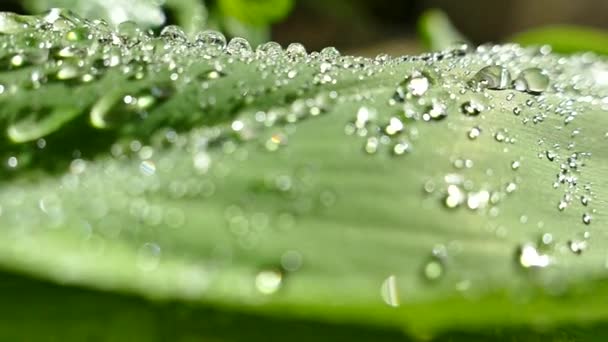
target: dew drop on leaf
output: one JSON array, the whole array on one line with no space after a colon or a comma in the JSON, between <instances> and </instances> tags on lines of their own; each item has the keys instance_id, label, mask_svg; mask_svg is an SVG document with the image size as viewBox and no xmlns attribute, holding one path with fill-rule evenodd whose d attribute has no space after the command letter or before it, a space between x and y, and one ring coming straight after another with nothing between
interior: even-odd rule
<instances>
[{"instance_id":1,"label":"dew drop on leaf","mask_svg":"<svg viewBox=\"0 0 608 342\"><path fill-rule=\"evenodd\" d=\"M269 295L277 292L280 288L282 284L283 280L283 275L279 270L272 269L260 271L255 278L255 286L258 292L265 295Z\"/></svg>"},{"instance_id":2,"label":"dew drop on leaf","mask_svg":"<svg viewBox=\"0 0 608 342\"><path fill-rule=\"evenodd\" d=\"M225 36L221 33L217 31L211 30L207 30L197 34L195 38L195 42L204 52L206 56L215 57L222 53L226 47L226 40Z\"/></svg>"},{"instance_id":3,"label":"dew drop on leaf","mask_svg":"<svg viewBox=\"0 0 608 342\"><path fill-rule=\"evenodd\" d=\"M505 67L498 65L490 65L492 66L487 66L478 71L478 73L472 78L471 82L474 88L482 89L487 88L487 89L502 90L506 89L510 86L511 80L511 76L509 71Z\"/></svg>"},{"instance_id":4,"label":"dew drop on leaf","mask_svg":"<svg viewBox=\"0 0 608 342\"><path fill-rule=\"evenodd\" d=\"M480 114L484 109L484 105L476 100L472 99L463 103L461 106L461 112L466 115L471 116L476 116Z\"/></svg>"},{"instance_id":5,"label":"dew drop on leaf","mask_svg":"<svg viewBox=\"0 0 608 342\"><path fill-rule=\"evenodd\" d=\"M155 243L144 243L139 249L137 255L137 266L141 271L147 272L155 270L158 266L160 262L161 256L161 249L159 245Z\"/></svg>"},{"instance_id":6,"label":"dew drop on leaf","mask_svg":"<svg viewBox=\"0 0 608 342\"><path fill-rule=\"evenodd\" d=\"M546 91L549 86L550 80L548 74L543 69L539 68L530 68L523 70L513 82L513 86L516 90L529 93L529 94L538 95Z\"/></svg>"},{"instance_id":7,"label":"dew drop on leaf","mask_svg":"<svg viewBox=\"0 0 608 342\"><path fill-rule=\"evenodd\" d=\"M540 252L534 245L530 244L524 244L518 248L518 261L520 265L525 268L534 268L532 267L543 268L549 266L550 262L550 257L547 255Z\"/></svg>"},{"instance_id":8,"label":"dew drop on leaf","mask_svg":"<svg viewBox=\"0 0 608 342\"><path fill-rule=\"evenodd\" d=\"M177 43L183 43L187 42L187 37L185 33L179 26L173 25L169 25L165 27L164 27L160 33L160 37L170 42Z\"/></svg>"},{"instance_id":9,"label":"dew drop on leaf","mask_svg":"<svg viewBox=\"0 0 608 342\"><path fill-rule=\"evenodd\" d=\"M590 214L586 213L584 213L582 217L582 222L587 225L591 224L592 220L592 216Z\"/></svg>"},{"instance_id":10,"label":"dew drop on leaf","mask_svg":"<svg viewBox=\"0 0 608 342\"><path fill-rule=\"evenodd\" d=\"M252 49L250 43L245 39L240 37L236 37L231 39L226 48L226 51L230 54L236 56L249 57L252 53Z\"/></svg>"},{"instance_id":11,"label":"dew drop on leaf","mask_svg":"<svg viewBox=\"0 0 608 342\"><path fill-rule=\"evenodd\" d=\"M467 134L467 135L470 140L474 140L478 138L481 134L481 129L478 127L472 127Z\"/></svg>"},{"instance_id":12,"label":"dew drop on leaf","mask_svg":"<svg viewBox=\"0 0 608 342\"><path fill-rule=\"evenodd\" d=\"M383 282L381 286L380 291L381 296L384 303L392 307L397 307L400 305L399 296L397 285L397 280L395 275L391 275L386 278Z\"/></svg>"}]
</instances>

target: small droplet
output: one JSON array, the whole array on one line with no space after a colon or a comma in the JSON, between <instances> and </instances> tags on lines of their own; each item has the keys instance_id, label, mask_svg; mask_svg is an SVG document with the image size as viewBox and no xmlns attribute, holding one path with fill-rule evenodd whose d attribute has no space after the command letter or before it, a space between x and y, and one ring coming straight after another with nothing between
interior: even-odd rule
<instances>
[{"instance_id":1,"label":"small droplet","mask_svg":"<svg viewBox=\"0 0 608 342\"><path fill-rule=\"evenodd\" d=\"M256 288L261 294L268 295L275 293L280 289L282 283L283 277L282 273L277 270L272 269L270 270L265 270L258 273L255 279L255 284Z\"/></svg>"},{"instance_id":2,"label":"small droplet","mask_svg":"<svg viewBox=\"0 0 608 342\"><path fill-rule=\"evenodd\" d=\"M160 262L161 254L161 250L160 246L154 243L146 243L139 248L137 256L137 266L141 271L147 272L155 270L158 266Z\"/></svg>"},{"instance_id":3,"label":"small droplet","mask_svg":"<svg viewBox=\"0 0 608 342\"><path fill-rule=\"evenodd\" d=\"M440 279L444 276L445 270L445 265L444 261L442 257L437 255L433 255L425 264L423 269L423 273L424 277L427 281L436 281Z\"/></svg>"},{"instance_id":4,"label":"small droplet","mask_svg":"<svg viewBox=\"0 0 608 342\"><path fill-rule=\"evenodd\" d=\"M587 248L589 243L585 240L571 240L569 241L568 242L568 246L571 252L578 255L582 254Z\"/></svg>"},{"instance_id":5,"label":"small droplet","mask_svg":"<svg viewBox=\"0 0 608 342\"><path fill-rule=\"evenodd\" d=\"M469 131L467 135L470 140L474 140L478 138L479 137L481 133L481 129L478 127L472 127Z\"/></svg>"},{"instance_id":6,"label":"small droplet","mask_svg":"<svg viewBox=\"0 0 608 342\"><path fill-rule=\"evenodd\" d=\"M548 255L540 253L538 249L530 244L525 244L518 249L518 261L521 266L525 268L542 268L547 267L550 263L550 259Z\"/></svg>"},{"instance_id":7,"label":"small droplet","mask_svg":"<svg viewBox=\"0 0 608 342\"><path fill-rule=\"evenodd\" d=\"M445 198L444 203L446 207L451 209L459 206L464 202L466 198L465 193L459 186L452 184L447 187L447 195Z\"/></svg>"},{"instance_id":8,"label":"small droplet","mask_svg":"<svg viewBox=\"0 0 608 342\"><path fill-rule=\"evenodd\" d=\"M426 112L422 114L422 119L425 121L439 121L445 119L448 115L446 106L442 103L437 101L433 101L433 104L427 108Z\"/></svg>"},{"instance_id":9,"label":"small droplet","mask_svg":"<svg viewBox=\"0 0 608 342\"><path fill-rule=\"evenodd\" d=\"M415 71L405 79L398 87L394 96L397 101L402 102L406 99L413 97L420 97L424 95L429 89L431 85L430 78L426 74L419 71Z\"/></svg>"},{"instance_id":10,"label":"small droplet","mask_svg":"<svg viewBox=\"0 0 608 342\"><path fill-rule=\"evenodd\" d=\"M591 224L592 220L592 216L590 214L586 213L584 213L582 217L582 222L587 225Z\"/></svg>"},{"instance_id":11,"label":"small droplet","mask_svg":"<svg viewBox=\"0 0 608 342\"><path fill-rule=\"evenodd\" d=\"M517 106L513 108L513 114L517 116L519 116L520 115L522 111L521 107Z\"/></svg>"},{"instance_id":12,"label":"small droplet","mask_svg":"<svg viewBox=\"0 0 608 342\"><path fill-rule=\"evenodd\" d=\"M461 106L461 112L466 115L471 116L476 116L480 114L484 109L484 108L483 104L476 100L471 100L464 102Z\"/></svg>"}]
</instances>

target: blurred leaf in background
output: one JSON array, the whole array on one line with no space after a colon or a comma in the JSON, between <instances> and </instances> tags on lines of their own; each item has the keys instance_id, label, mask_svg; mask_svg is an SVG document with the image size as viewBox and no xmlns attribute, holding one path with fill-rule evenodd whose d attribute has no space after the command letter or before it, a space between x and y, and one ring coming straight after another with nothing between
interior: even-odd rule
<instances>
[{"instance_id":1,"label":"blurred leaf in background","mask_svg":"<svg viewBox=\"0 0 608 342\"><path fill-rule=\"evenodd\" d=\"M271 25L285 18L293 8L294 0L266 0L262 1L250 0L216 0L211 10L212 18L215 22L218 28L225 32L230 36L234 36L243 37L249 40L250 44L254 47L271 39Z\"/></svg>"},{"instance_id":2,"label":"blurred leaf in background","mask_svg":"<svg viewBox=\"0 0 608 342\"><path fill-rule=\"evenodd\" d=\"M230 37L238 36L246 38L255 46L270 39L270 26L286 17L294 6L294 0L217 0L213 1L193 0L134 0L130 1L118 0L23 0L22 4L28 12L35 14L44 12L50 8L64 8L69 9L86 18L103 18L113 25L117 25L125 21L132 21L143 27L152 28L159 28L168 23L168 19L173 20L169 23L181 26L187 34L193 34L206 28L220 29Z\"/></svg>"},{"instance_id":3,"label":"blurred leaf in background","mask_svg":"<svg viewBox=\"0 0 608 342\"><path fill-rule=\"evenodd\" d=\"M51 8L63 8L71 10L86 18L105 19L113 25L117 25L125 21L133 21L142 26L147 27L159 27L165 23L166 17L162 9L163 0L132 0L128 1L118 0L23 0L22 5L31 13L41 13L46 11Z\"/></svg>"},{"instance_id":4,"label":"blurred leaf in background","mask_svg":"<svg viewBox=\"0 0 608 342\"><path fill-rule=\"evenodd\" d=\"M457 43L467 43L468 41L453 25L446 13L438 9L431 9L422 14L418 21L418 32L421 39L426 46L431 50L437 51L453 47Z\"/></svg>"},{"instance_id":5,"label":"blurred leaf in background","mask_svg":"<svg viewBox=\"0 0 608 342\"><path fill-rule=\"evenodd\" d=\"M593 52L604 55L608 54L608 31L586 27L567 25L553 25L551 26L541 27L519 33L507 39L508 40L526 46L550 45L555 52L567 54L581 52Z\"/></svg>"}]
</instances>

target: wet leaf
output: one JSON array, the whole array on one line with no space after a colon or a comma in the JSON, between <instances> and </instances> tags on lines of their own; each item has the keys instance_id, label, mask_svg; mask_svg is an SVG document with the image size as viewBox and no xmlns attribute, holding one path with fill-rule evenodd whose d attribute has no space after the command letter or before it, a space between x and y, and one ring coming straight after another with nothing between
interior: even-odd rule
<instances>
[{"instance_id":1,"label":"wet leaf","mask_svg":"<svg viewBox=\"0 0 608 342\"><path fill-rule=\"evenodd\" d=\"M227 43L221 34L207 30L191 40L177 27L166 27L158 38L129 26L115 31L60 10L42 17L21 17L3 13L0 22L0 130L5 132L0 151L3 181L0 191L0 264L5 270L49 282L95 290L91 297L120 301L118 293L130 295L123 305L140 318L138 328L155 327L157 313L167 326L183 317L154 307L145 300L171 302L179 308L193 308L193 327L206 308L213 307L265 324L265 317L278 322L319 322L318 331L335 328L334 333L350 336L338 326L343 323L353 331L380 331L378 337L390 339L397 330L425 339L459 330L483 333L498 328L514 332L604 322L608 312L601 300L606 293L605 227L607 195L608 152L606 60L592 55L564 57L541 49L505 45L458 48L420 56L364 58L344 56L331 47L313 54L297 43L286 48L267 42L254 51L247 42L237 38ZM361 333L350 339L373 340L372 333ZM65 287L51 287L63 296L70 296Z\"/></svg>"}]
</instances>

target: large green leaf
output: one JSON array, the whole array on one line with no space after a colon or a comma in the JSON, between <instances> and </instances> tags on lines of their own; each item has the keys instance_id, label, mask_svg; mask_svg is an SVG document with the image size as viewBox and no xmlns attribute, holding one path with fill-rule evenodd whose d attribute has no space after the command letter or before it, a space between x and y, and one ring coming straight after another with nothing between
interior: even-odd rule
<instances>
[{"instance_id":1,"label":"large green leaf","mask_svg":"<svg viewBox=\"0 0 608 342\"><path fill-rule=\"evenodd\" d=\"M242 40L234 40L225 48L221 35L208 31L190 43L178 28L168 26L157 39L134 29L119 33L60 11L44 17L1 16L0 116L5 136L1 151L5 161L0 198L0 264L5 270L63 284L98 290L89 300L123 301L106 293L121 293L201 308L216 307L232 313L280 320L356 325L363 329L401 330L425 338L451 330L542 329L606 321L606 237L604 233L608 166L606 101L608 64L592 55L565 57L512 45L465 48L414 57L367 59L340 55L332 48L308 55L299 44L284 51L271 42L252 52ZM142 310L142 329L155 322L143 301L128 298L107 311ZM49 296L69 296L69 290L54 289ZM375 339L369 332L351 338ZM331 335L323 324L318 333ZM179 320L169 312L163 319Z\"/></svg>"}]
</instances>

